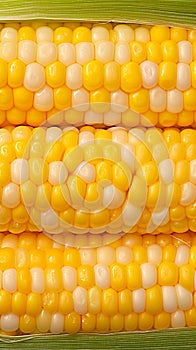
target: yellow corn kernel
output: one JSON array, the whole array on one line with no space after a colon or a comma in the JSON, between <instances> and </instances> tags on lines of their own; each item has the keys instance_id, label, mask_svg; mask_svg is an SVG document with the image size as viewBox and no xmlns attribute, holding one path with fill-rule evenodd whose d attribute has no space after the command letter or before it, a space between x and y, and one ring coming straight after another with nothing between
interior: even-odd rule
<instances>
[{"instance_id":1,"label":"yellow corn kernel","mask_svg":"<svg viewBox=\"0 0 196 350\"><path fill-rule=\"evenodd\" d=\"M168 188L158 182L154 183L154 184L149 186L148 190L147 203L147 207L150 208L154 208L157 204L157 208L163 208L165 205L165 203L170 203L171 199L171 193L172 192L168 191L168 197L167 199L165 191ZM173 186L172 189L173 191Z\"/></svg>"},{"instance_id":2,"label":"yellow corn kernel","mask_svg":"<svg viewBox=\"0 0 196 350\"><path fill-rule=\"evenodd\" d=\"M11 308L13 313L19 316L21 316L25 314L26 310L26 306L27 298L26 294L17 291L13 293L12 297L12 301Z\"/></svg>"},{"instance_id":3,"label":"yellow corn kernel","mask_svg":"<svg viewBox=\"0 0 196 350\"><path fill-rule=\"evenodd\" d=\"M62 87L55 88L54 91L54 107L59 110L63 110L71 107L71 90L66 86L60 86Z\"/></svg>"},{"instance_id":4,"label":"yellow corn kernel","mask_svg":"<svg viewBox=\"0 0 196 350\"><path fill-rule=\"evenodd\" d=\"M194 290L194 275L195 271L194 267L189 264L185 264L181 266L180 265L179 272L179 284L183 287L191 292L195 291Z\"/></svg>"},{"instance_id":5,"label":"yellow corn kernel","mask_svg":"<svg viewBox=\"0 0 196 350\"><path fill-rule=\"evenodd\" d=\"M57 27L54 32L54 43L58 45L62 43L68 42L69 43L73 42L72 41L72 30L70 28L66 27L62 27L64 26L61 27Z\"/></svg>"},{"instance_id":6,"label":"yellow corn kernel","mask_svg":"<svg viewBox=\"0 0 196 350\"><path fill-rule=\"evenodd\" d=\"M22 293L30 293L31 289L31 276L30 272L28 268L19 268L17 271L17 281L18 291Z\"/></svg>"},{"instance_id":7,"label":"yellow corn kernel","mask_svg":"<svg viewBox=\"0 0 196 350\"><path fill-rule=\"evenodd\" d=\"M118 264L115 263L110 266L110 276L111 286L114 290L118 291L122 290L126 288L126 275L125 268L119 264Z\"/></svg>"},{"instance_id":8,"label":"yellow corn kernel","mask_svg":"<svg viewBox=\"0 0 196 350\"><path fill-rule=\"evenodd\" d=\"M97 207L100 201L99 194L99 187L97 183L98 182L95 182L87 184L86 190L85 201L85 206L88 207L88 206L91 207L94 203ZM89 202L91 203L88 203Z\"/></svg>"},{"instance_id":9,"label":"yellow corn kernel","mask_svg":"<svg viewBox=\"0 0 196 350\"><path fill-rule=\"evenodd\" d=\"M16 60L10 61L8 65L8 83L10 87L15 88L22 86L24 78L25 70L25 64L21 61L17 59Z\"/></svg>"},{"instance_id":10,"label":"yellow corn kernel","mask_svg":"<svg viewBox=\"0 0 196 350\"><path fill-rule=\"evenodd\" d=\"M91 314L98 314L101 310L101 289L99 287L95 286L94 286L88 290L88 309Z\"/></svg>"},{"instance_id":11,"label":"yellow corn kernel","mask_svg":"<svg viewBox=\"0 0 196 350\"><path fill-rule=\"evenodd\" d=\"M101 332L105 333L109 331L109 320L110 318L106 315L102 313L99 313L97 316L97 320L96 327L97 331L101 333Z\"/></svg>"},{"instance_id":12,"label":"yellow corn kernel","mask_svg":"<svg viewBox=\"0 0 196 350\"><path fill-rule=\"evenodd\" d=\"M186 152L186 159L188 160L192 160L196 158L196 148L194 144L191 144L191 145L187 147Z\"/></svg>"},{"instance_id":13,"label":"yellow corn kernel","mask_svg":"<svg viewBox=\"0 0 196 350\"><path fill-rule=\"evenodd\" d=\"M161 45L162 52L162 56L164 61L168 61L177 63L178 61L178 47L175 41L173 40L165 40L167 41L163 41Z\"/></svg>"},{"instance_id":14,"label":"yellow corn kernel","mask_svg":"<svg viewBox=\"0 0 196 350\"><path fill-rule=\"evenodd\" d=\"M149 94L148 90L144 89L142 89L129 95L129 105L131 109L139 113L144 113L148 111L149 107Z\"/></svg>"},{"instance_id":15,"label":"yellow corn kernel","mask_svg":"<svg viewBox=\"0 0 196 350\"><path fill-rule=\"evenodd\" d=\"M59 309L58 311L63 314L67 314L72 312L74 308L73 300L71 292L65 290L61 292L59 296Z\"/></svg>"},{"instance_id":16,"label":"yellow corn kernel","mask_svg":"<svg viewBox=\"0 0 196 350\"><path fill-rule=\"evenodd\" d=\"M130 314L125 316L125 324L124 326L126 331L133 331L137 329L138 321L138 315L135 313L130 313Z\"/></svg>"},{"instance_id":17,"label":"yellow corn kernel","mask_svg":"<svg viewBox=\"0 0 196 350\"><path fill-rule=\"evenodd\" d=\"M103 86L104 76L104 68L103 63L97 60L93 60L83 65L83 82L84 86L87 90L92 91L100 88Z\"/></svg>"},{"instance_id":18,"label":"yellow corn kernel","mask_svg":"<svg viewBox=\"0 0 196 350\"><path fill-rule=\"evenodd\" d=\"M62 227L64 227L64 223L67 228L67 224L73 225L74 219L74 209L70 207L68 208L62 212L60 214L60 218L61 222L60 223Z\"/></svg>"},{"instance_id":19,"label":"yellow corn kernel","mask_svg":"<svg viewBox=\"0 0 196 350\"><path fill-rule=\"evenodd\" d=\"M56 267L61 268L63 265L63 253L56 248L50 248L52 249L48 249L46 253L46 266L50 268L54 268Z\"/></svg>"},{"instance_id":20,"label":"yellow corn kernel","mask_svg":"<svg viewBox=\"0 0 196 350\"><path fill-rule=\"evenodd\" d=\"M122 331L124 324L124 320L123 316L119 313L111 317L110 318L110 330L113 332L117 332Z\"/></svg>"},{"instance_id":21,"label":"yellow corn kernel","mask_svg":"<svg viewBox=\"0 0 196 350\"><path fill-rule=\"evenodd\" d=\"M154 322L154 328L159 330L164 329L166 329L170 327L170 314L165 312L164 310L163 312L159 313L161 314L155 315Z\"/></svg>"},{"instance_id":22,"label":"yellow corn kernel","mask_svg":"<svg viewBox=\"0 0 196 350\"><path fill-rule=\"evenodd\" d=\"M109 92L104 88L101 88L90 92L90 101L92 110L97 113L104 113L108 111L109 110L110 96Z\"/></svg>"},{"instance_id":23,"label":"yellow corn kernel","mask_svg":"<svg viewBox=\"0 0 196 350\"><path fill-rule=\"evenodd\" d=\"M14 259L15 261L14 251L13 249L6 247L8 248L0 248L0 269L2 270L6 270L8 268L13 268L14 266Z\"/></svg>"},{"instance_id":24,"label":"yellow corn kernel","mask_svg":"<svg viewBox=\"0 0 196 350\"><path fill-rule=\"evenodd\" d=\"M189 228L187 219L182 220L177 222L171 222L171 226L170 224L172 232L175 232L180 233L188 231Z\"/></svg>"},{"instance_id":25,"label":"yellow corn kernel","mask_svg":"<svg viewBox=\"0 0 196 350\"><path fill-rule=\"evenodd\" d=\"M119 312L124 315L127 315L131 313L132 311L132 298L131 291L129 289L125 289L121 291L120 291L118 295L119 297Z\"/></svg>"},{"instance_id":26,"label":"yellow corn kernel","mask_svg":"<svg viewBox=\"0 0 196 350\"><path fill-rule=\"evenodd\" d=\"M133 258L136 263L141 264L147 262L148 258L147 257L147 251L145 247L140 246L136 246L134 247L133 248Z\"/></svg>"},{"instance_id":27,"label":"yellow corn kernel","mask_svg":"<svg viewBox=\"0 0 196 350\"><path fill-rule=\"evenodd\" d=\"M85 212L84 212L81 210L77 210L75 211L74 222L74 226L77 227L84 228L88 228L89 226L89 214Z\"/></svg>"},{"instance_id":28,"label":"yellow corn kernel","mask_svg":"<svg viewBox=\"0 0 196 350\"><path fill-rule=\"evenodd\" d=\"M0 162L0 186L2 186L2 187L6 185L10 182L11 178L11 171L9 162L6 160Z\"/></svg>"},{"instance_id":29,"label":"yellow corn kernel","mask_svg":"<svg viewBox=\"0 0 196 350\"><path fill-rule=\"evenodd\" d=\"M63 287L62 275L61 272L60 268L56 268L56 267L54 268L46 268L45 273L45 279L46 291L50 292L54 292L58 293L58 292L62 291Z\"/></svg>"},{"instance_id":30,"label":"yellow corn kernel","mask_svg":"<svg viewBox=\"0 0 196 350\"><path fill-rule=\"evenodd\" d=\"M76 333L80 330L80 326L81 322L80 315L74 312L68 313L70 314L65 315L65 332L70 334L75 333Z\"/></svg>"},{"instance_id":31,"label":"yellow corn kernel","mask_svg":"<svg viewBox=\"0 0 196 350\"><path fill-rule=\"evenodd\" d=\"M34 332L36 325L35 321L35 317L25 314L26 315L22 315L20 318L19 326L21 331L25 334L29 334Z\"/></svg>"},{"instance_id":32,"label":"yellow corn kernel","mask_svg":"<svg viewBox=\"0 0 196 350\"><path fill-rule=\"evenodd\" d=\"M82 316L82 330L87 333L89 332L93 332L95 330L96 322L96 316L88 313L88 314Z\"/></svg>"},{"instance_id":33,"label":"yellow corn kernel","mask_svg":"<svg viewBox=\"0 0 196 350\"><path fill-rule=\"evenodd\" d=\"M53 292L44 292L42 296L43 309L49 312L49 313L53 313L57 312L59 304L59 294L55 292L51 291Z\"/></svg>"},{"instance_id":34,"label":"yellow corn kernel","mask_svg":"<svg viewBox=\"0 0 196 350\"><path fill-rule=\"evenodd\" d=\"M0 88L6 85L7 83L7 70L8 72L7 63L2 59L0 59Z\"/></svg>"},{"instance_id":35,"label":"yellow corn kernel","mask_svg":"<svg viewBox=\"0 0 196 350\"><path fill-rule=\"evenodd\" d=\"M185 146L181 143L174 143L176 144L172 144L169 149L170 157L170 158L176 162L181 161L183 159L185 159L185 151L186 153Z\"/></svg>"},{"instance_id":36,"label":"yellow corn kernel","mask_svg":"<svg viewBox=\"0 0 196 350\"><path fill-rule=\"evenodd\" d=\"M63 64L63 63L56 61L56 62L49 64L51 65L46 66L46 80L47 84L53 88L57 88L63 85L65 81L65 67Z\"/></svg>"},{"instance_id":37,"label":"yellow corn kernel","mask_svg":"<svg viewBox=\"0 0 196 350\"><path fill-rule=\"evenodd\" d=\"M12 90L9 86L5 86L0 88L0 109L3 110L8 110L12 108L13 106L13 94ZM20 88L18 89L23 89L21 88ZM14 92L15 94L15 89Z\"/></svg>"},{"instance_id":38,"label":"yellow corn kernel","mask_svg":"<svg viewBox=\"0 0 196 350\"><path fill-rule=\"evenodd\" d=\"M150 151L144 143L142 143L138 142L135 147L135 156L139 163L144 164L149 161L151 161L152 157L152 155Z\"/></svg>"},{"instance_id":39,"label":"yellow corn kernel","mask_svg":"<svg viewBox=\"0 0 196 350\"><path fill-rule=\"evenodd\" d=\"M78 133L74 130L69 130L65 132L62 137L62 144L65 149L74 147L78 145Z\"/></svg>"},{"instance_id":40,"label":"yellow corn kernel","mask_svg":"<svg viewBox=\"0 0 196 350\"><path fill-rule=\"evenodd\" d=\"M30 264L30 268L38 267L44 269L45 267L45 256L43 251L42 250L34 249L30 251L30 256L29 260Z\"/></svg>"},{"instance_id":41,"label":"yellow corn kernel","mask_svg":"<svg viewBox=\"0 0 196 350\"><path fill-rule=\"evenodd\" d=\"M94 274L93 267L92 267L88 265L80 265L77 271L78 275L78 285L82 287L87 289L93 287L94 283Z\"/></svg>"},{"instance_id":42,"label":"yellow corn kernel","mask_svg":"<svg viewBox=\"0 0 196 350\"><path fill-rule=\"evenodd\" d=\"M63 211L69 208L69 204L70 200L69 192L66 184L62 184L60 185L56 185L52 187L51 196L51 204L53 209L57 211Z\"/></svg>"},{"instance_id":43,"label":"yellow corn kernel","mask_svg":"<svg viewBox=\"0 0 196 350\"><path fill-rule=\"evenodd\" d=\"M173 262L175 261L176 253L176 248L175 246L171 244L167 244L163 249L163 256L162 254L163 261Z\"/></svg>"},{"instance_id":44,"label":"yellow corn kernel","mask_svg":"<svg viewBox=\"0 0 196 350\"><path fill-rule=\"evenodd\" d=\"M160 87L166 90L173 89L174 89L176 85L177 69L176 64L173 62L166 61L159 64L159 83Z\"/></svg>"},{"instance_id":45,"label":"yellow corn kernel","mask_svg":"<svg viewBox=\"0 0 196 350\"><path fill-rule=\"evenodd\" d=\"M65 153L63 160L64 163L69 172L72 173L83 160L83 151L82 147L76 147L72 148L68 148Z\"/></svg>"},{"instance_id":46,"label":"yellow corn kernel","mask_svg":"<svg viewBox=\"0 0 196 350\"><path fill-rule=\"evenodd\" d=\"M143 179L138 176L135 175L133 178L128 194L128 201L130 202L137 207L139 207L139 208L145 204L146 202L146 183ZM137 187L137 192L136 190ZM156 199L158 198L157 196Z\"/></svg>"},{"instance_id":47,"label":"yellow corn kernel","mask_svg":"<svg viewBox=\"0 0 196 350\"><path fill-rule=\"evenodd\" d=\"M190 309L186 311L185 310L186 319L186 323L188 327L195 327L196 323L195 321L196 317L195 319L196 315L196 308L194 307Z\"/></svg>"},{"instance_id":48,"label":"yellow corn kernel","mask_svg":"<svg viewBox=\"0 0 196 350\"><path fill-rule=\"evenodd\" d=\"M47 250L47 249L52 247L52 243L50 239L45 235L41 233L40 233L37 238L37 245L38 249Z\"/></svg>"},{"instance_id":49,"label":"yellow corn kernel","mask_svg":"<svg viewBox=\"0 0 196 350\"><path fill-rule=\"evenodd\" d=\"M181 28L174 28L176 27L170 29L171 36L171 40L176 41L174 42L184 41L182 40L187 40L187 31L185 29Z\"/></svg>"},{"instance_id":50,"label":"yellow corn kernel","mask_svg":"<svg viewBox=\"0 0 196 350\"><path fill-rule=\"evenodd\" d=\"M99 161L96 165L96 182L98 183L100 181L104 181L106 180L112 182L112 168L108 161L106 160L104 161Z\"/></svg>"},{"instance_id":51,"label":"yellow corn kernel","mask_svg":"<svg viewBox=\"0 0 196 350\"><path fill-rule=\"evenodd\" d=\"M42 125L45 122L46 118L46 112L38 111L36 109L32 108L29 111L28 109L26 116L27 120L27 124L31 125L35 127Z\"/></svg>"},{"instance_id":52,"label":"yellow corn kernel","mask_svg":"<svg viewBox=\"0 0 196 350\"><path fill-rule=\"evenodd\" d=\"M108 209L104 209L98 212L92 213L90 215L90 227L94 228L98 227L102 227L104 228L109 222L110 214Z\"/></svg>"},{"instance_id":53,"label":"yellow corn kernel","mask_svg":"<svg viewBox=\"0 0 196 350\"><path fill-rule=\"evenodd\" d=\"M165 127L170 127L176 125L178 118L178 117L177 113L173 113L166 111L159 113L159 122Z\"/></svg>"},{"instance_id":54,"label":"yellow corn kernel","mask_svg":"<svg viewBox=\"0 0 196 350\"><path fill-rule=\"evenodd\" d=\"M163 285L170 286L177 284L178 278L178 268L176 264L172 262L165 261L161 263L158 268L158 281L159 285Z\"/></svg>"},{"instance_id":55,"label":"yellow corn kernel","mask_svg":"<svg viewBox=\"0 0 196 350\"><path fill-rule=\"evenodd\" d=\"M70 193L71 200L72 206L74 206L78 207L85 197L86 188L86 184L80 177L75 175L71 175L68 179L67 183L68 189Z\"/></svg>"},{"instance_id":56,"label":"yellow corn kernel","mask_svg":"<svg viewBox=\"0 0 196 350\"><path fill-rule=\"evenodd\" d=\"M136 91L141 88L142 81L141 80L141 74L139 66L136 62L131 62L127 63L124 63L121 67L121 86L122 90L128 93L131 93Z\"/></svg>"},{"instance_id":57,"label":"yellow corn kernel","mask_svg":"<svg viewBox=\"0 0 196 350\"><path fill-rule=\"evenodd\" d=\"M17 125L25 123L26 116L26 112L24 111L22 111L16 108L12 108L11 110L7 111L7 119L10 124Z\"/></svg>"},{"instance_id":58,"label":"yellow corn kernel","mask_svg":"<svg viewBox=\"0 0 196 350\"><path fill-rule=\"evenodd\" d=\"M112 180L113 184L122 191L126 191L128 190L132 179L132 175L130 170L128 166L122 160L121 162L115 163L112 168L112 174L113 172Z\"/></svg>"},{"instance_id":59,"label":"yellow corn kernel","mask_svg":"<svg viewBox=\"0 0 196 350\"><path fill-rule=\"evenodd\" d=\"M73 31L72 42L74 45L81 42L90 42L91 40L91 32L89 28L82 26L80 26L76 28Z\"/></svg>"},{"instance_id":60,"label":"yellow corn kernel","mask_svg":"<svg viewBox=\"0 0 196 350\"><path fill-rule=\"evenodd\" d=\"M20 28L19 27L18 34L18 41L26 40L30 40L34 41L36 40L36 36L35 31L32 27L28 26L25 25Z\"/></svg>"},{"instance_id":61,"label":"yellow corn kernel","mask_svg":"<svg viewBox=\"0 0 196 350\"><path fill-rule=\"evenodd\" d=\"M148 331L146 330L152 329L154 323L154 319L153 315L150 314L146 312L142 312L144 313L139 314L138 321L138 325L139 329L143 331Z\"/></svg>"},{"instance_id":62,"label":"yellow corn kernel","mask_svg":"<svg viewBox=\"0 0 196 350\"><path fill-rule=\"evenodd\" d=\"M157 181L159 176L157 166L154 161L149 161L151 162L146 162L142 167L147 185L147 186L151 185Z\"/></svg>"},{"instance_id":63,"label":"yellow corn kernel","mask_svg":"<svg viewBox=\"0 0 196 350\"><path fill-rule=\"evenodd\" d=\"M64 264L69 266L76 267L76 268L81 264L80 255L78 250L74 248L67 248L66 250L65 248L64 255Z\"/></svg>"},{"instance_id":64,"label":"yellow corn kernel","mask_svg":"<svg viewBox=\"0 0 196 350\"><path fill-rule=\"evenodd\" d=\"M189 181L190 167L189 162L185 160L184 160L177 162L175 167L174 178L176 183L181 185Z\"/></svg>"},{"instance_id":65,"label":"yellow corn kernel","mask_svg":"<svg viewBox=\"0 0 196 350\"><path fill-rule=\"evenodd\" d=\"M26 87L21 86L21 87L14 88L13 91L14 104L16 108L23 110L21 111L26 111L30 109L33 105L33 92L30 91L25 88Z\"/></svg>"},{"instance_id":66,"label":"yellow corn kernel","mask_svg":"<svg viewBox=\"0 0 196 350\"><path fill-rule=\"evenodd\" d=\"M28 293L27 300L26 311L28 315L33 316L38 316L41 311L42 307L41 296L39 294L35 293L30 293L29 295Z\"/></svg>"},{"instance_id":67,"label":"yellow corn kernel","mask_svg":"<svg viewBox=\"0 0 196 350\"><path fill-rule=\"evenodd\" d=\"M188 111L195 111L196 105L196 89L191 88L191 89L188 90L184 92L184 109Z\"/></svg>"},{"instance_id":68,"label":"yellow corn kernel","mask_svg":"<svg viewBox=\"0 0 196 350\"><path fill-rule=\"evenodd\" d=\"M141 288L142 284L142 280L140 267L139 264L135 263L130 263L126 266L127 278L127 287L131 290L133 290Z\"/></svg>"},{"instance_id":69,"label":"yellow corn kernel","mask_svg":"<svg viewBox=\"0 0 196 350\"><path fill-rule=\"evenodd\" d=\"M153 26L150 31L151 39L153 41L159 42L160 43L164 41L165 40L171 39L170 38L170 29L168 27L164 26L155 25L157 26Z\"/></svg>"},{"instance_id":70,"label":"yellow corn kernel","mask_svg":"<svg viewBox=\"0 0 196 350\"><path fill-rule=\"evenodd\" d=\"M162 310L163 306L162 295L162 291L160 286L158 285L154 285L156 286L151 287L146 290L146 312L150 314L151 315L155 315L159 314Z\"/></svg>"},{"instance_id":71,"label":"yellow corn kernel","mask_svg":"<svg viewBox=\"0 0 196 350\"><path fill-rule=\"evenodd\" d=\"M1 315L7 314L11 312L11 299L12 301L11 293L8 292L8 291L1 289L0 292L0 311Z\"/></svg>"},{"instance_id":72,"label":"yellow corn kernel","mask_svg":"<svg viewBox=\"0 0 196 350\"><path fill-rule=\"evenodd\" d=\"M118 311L118 296L116 291L111 288L103 290L102 295L102 311L104 315L110 316L114 316Z\"/></svg>"},{"instance_id":73,"label":"yellow corn kernel","mask_svg":"<svg viewBox=\"0 0 196 350\"><path fill-rule=\"evenodd\" d=\"M170 219L174 221L179 221L185 218L186 217L186 213L184 208L183 207L179 205L179 206L172 208L170 208Z\"/></svg>"},{"instance_id":74,"label":"yellow corn kernel","mask_svg":"<svg viewBox=\"0 0 196 350\"><path fill-rule=\"evenodd\" d=\"M147 58L148 60L153 62L159 65L162 60L162 56L161 47L159 43L154 41L149 41L146 45L147 54Z\"/></svg>"}]
</instances>

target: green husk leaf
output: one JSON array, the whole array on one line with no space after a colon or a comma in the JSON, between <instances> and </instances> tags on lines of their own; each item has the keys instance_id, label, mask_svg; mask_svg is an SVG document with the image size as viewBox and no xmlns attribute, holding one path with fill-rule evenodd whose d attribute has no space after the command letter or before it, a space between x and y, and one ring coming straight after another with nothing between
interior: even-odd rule
<instances>
[{"instance_id":1,"label":"green husk leaf","mask_svg":"<svg viewBox=\"0 0 196 350\"><path fill-rule=\"evenodd\" d=\"M19 337L16 343L16 337L7 337L5 336L0 338L0 348L5 349L72 349L122 349L124 350L129 349L136 350L151 349L158 350L162 349L173 350L181 350L196 349L196 330L185 328L184 329L174 330L168 330L148 332L135 332L127 334L92 335L79 334L73 335L45 335L25 336Z\"/></svg>"},{"instance_id":2,"label":"green husk leaf","mask_svg":"<svg viewBox=\"0 0 196 350\"><path fill-rule=\"evenodd\" d=\"M196 27L196 0L110 0L49 0L7 0L5 1L1 1L0 12L0 21L21 20L43 20L48 21L50 20L65 21L71 20L76 21L123 22L153 24L167 24L171 26L175 26Z\"/></svg>"}]
</instances>

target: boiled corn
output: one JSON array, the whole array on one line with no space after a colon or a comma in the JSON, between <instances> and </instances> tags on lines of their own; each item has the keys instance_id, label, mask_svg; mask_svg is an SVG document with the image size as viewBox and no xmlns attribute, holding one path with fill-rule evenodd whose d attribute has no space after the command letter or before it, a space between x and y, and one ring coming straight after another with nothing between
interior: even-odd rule
<instances>
[{"instance_id":1,"label":"boiled corn","mask_svg":"<svg viewBox=\"0 0 196 350\"><path fill-rule=\"evenodd\" d=\"M155 236L149 235L127 234L113 244L92 249L80 249L65 247L56 243L41 233L37 234L25 232L16 236L12 234L0 234L0 331L10 335L15 335L37 333L56 333L97 332L101 333L110 332L127 331L190 327L196 327L196 283L196 245L194 233L168 235L162 234Z\"/></svg>"},{"instance_id":2,"label":"boiled corn","mask_svg":"<svg viewBox=\"0 0 196 350\"><path fill-rule=\"evenodd\" d=\"M3 26L0 33L0 126L9 123L17 125L26 123L33 126L40 126L46 119L55 124L57 119L72 124L78 124L83 123L113 125L122 124L127 127L139 125L159 125L165 127L177 125L182 126L195 125L196 119L196 39L195 30L187 30L180 28L171 28L164 26L134 26L122 24L112 25L67 23L55 26L54 24L42 25L33 23L30 25L26 24L10 25ZM70 116L70 108L73 109ZM110 104L112 108L108 111Z\"/></svg>"},{"instance_id":3,"label":"boiled corn","mask_svg":"<svg viewBox=\"0 0 196 350\"><path fill-rule=\"evenodd\" d=\"M0 131L0 232L6 232L19 233L25 231L44 231L51 234L73 233L88 234L101 234L106 232L112 235L128 232L151 233L158 233L185 232L189 229L196 233L196 130L188 129L181 131L172 128L162 131L152 128L148 129L134 128L127 130L123 128L113 127L106 130L87 126L78 129L74 127L61 129L60 127L32 128L25 126L0 128Z\"/></svg>"}]
</instances>

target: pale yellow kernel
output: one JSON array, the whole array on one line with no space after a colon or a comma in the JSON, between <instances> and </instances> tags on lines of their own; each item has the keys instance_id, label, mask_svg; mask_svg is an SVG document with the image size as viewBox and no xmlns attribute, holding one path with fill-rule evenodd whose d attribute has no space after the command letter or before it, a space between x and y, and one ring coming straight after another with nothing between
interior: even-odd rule
<instances>
[{"instance_id":1,"label":"pale yellow kernel","mask_svg":"<svg viewBox=\"0 0 196 350\"><path fill-rule=\"evenodd\" d=\"M114 57L115 61L121 65L129 62L130 60L130 48L128 44L129 43L123 42L118 42L115 46L115 53Z\"/></svg>"},{"instance_id":2,"label":"pale yellow kernel","mask_svg":"<svg viewBox=\"0 0 196 350\"><path fill-rule=\"evenodd\" d=\"M33 63L36 59L36 44L34 41L30 40L23 40L18 43L18 58L26 64L28 64Z\"/></svg>"},{"instance_id":3,"label":"pale yellow kernel","mask_svg":"<svg viewBox=\"0 0 196 350\"><path fill-rule=\"evenodd\" d=\"M165 91L161 88L157 86L157 87L154 88L150 90L149 97L150 95L150 109L155 112L161 112L165 110L166 108L166 91Z\"/></svg>"},{"instance_id":4,"label":"pale yellow kernel","mask_svg":"<svg viewBox=\"0 0 196 350\"><path fill-rule=\"evenodd\" d=\"M34 107L40 111L49 111L53 106L53 92L52 88L46 85L44 87L35 93L34 98Z\"/></svg>"},{"instance_id":5,"label":"pale yellow kernel","mask_svg":"<svg viewBox=\"0 0 196 350\"><path fill-rule=\"evenodd\" d=\"M192 61L192 46L190 42L186 40L185 40L178 42L179 59L179 62L187 63L191 63Z\"/></svg>"},{"instance_id":6,"label":"pale yellow kernel","mask_svg":"<svg viewBox=\"0 0 196 350\"><path fill-rule=\"evenodd\" d=\"M164 286L162 287L163 301L163 308L165 312L169 312L170 313L175 312L177 309L177 298L176 294L175 287L171 286Z\"/></svg>"},{"instance_id":7,"label":"pale yellow kernel","mask_svg":"<svg viewBox=\"0 0 196 350\"><path fill-rule=\"evenodd\" d=\"M37 62L44 66L46 66L51 63L57 60L57 48L55 44L51 42L40 42L42 43L38 43L37 48L37 59L36 57Z\"/></svg>"},{"instance_id":8,"label":"pale yellow kernel","mask_svg":"<svg viewBox=\"0 0 196 350\"><path fill-rule=\"evenodd\" d=\"M32 91L36 91L40 89L44 86L45 82L45 74L43 66L35 62L27 65L26 67L24 79L24 87L29 90Z\"/></svg>"},{"instance_id":9,"label":"pale yellow kernel","mask_svg":"<svg viewBox=\"0 0 196 350\"><path fill-rule=\"evenodd\" d=\"M9 208L13 208L17 206L20 202L20 195L19 188L16 184L12 183L10 183L3 187L2 198L2 203L5 207Z\"/></svg>"},{"instance_id":10,"label":"pale yellow kernel","mask_svg":"<svg viewBox=\"0 0 196 350\"><path fill-rule=\"evenodd\" d=\"M71 89L78 89L82 87L82 67L78 63L74 63L74 64L68 66L66 72L66 85Z\"/></svg>"},{"instance_id":11,"label":"pale yellow kernel","mask_svg":"<svg viewBox=\"0 0 196 350\"><path fill-rule=\"evenodd\" d=\"M63 43L59 45L58 46L58 57L60 62L61 62L66 66L68 66L74 63L75 61L75 46L71 43Z\"/></svg>"},{"instance_id":12,"label":"pale yellow kernel","mask_svg":"<svg viewBox=\"0 0 196 350\"><path fill-rule=\"evenodd\" d=\"M36 39L39 44L39 42L43 42L47 41L52 42L53 40L53 30L48 26L41 26L36 29Z\"/></svg>"},{"instance_id":13,"label":"pale yellow kernel","mask_svg":"<svg viewBox=\"0 0 196 350\"><path fill-rule=\"evenodd\" d=\"M89 108L89 92L82 88L75 90L72 91L72 104L73 108L77 111L87 111ZM73 115L73 112L72 113Z\"/></svg>"}]
</instances>

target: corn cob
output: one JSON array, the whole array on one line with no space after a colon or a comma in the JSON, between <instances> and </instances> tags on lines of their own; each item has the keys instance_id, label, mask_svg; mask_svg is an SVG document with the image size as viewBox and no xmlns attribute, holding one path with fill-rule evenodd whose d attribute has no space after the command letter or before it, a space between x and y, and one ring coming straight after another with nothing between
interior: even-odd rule
<instances>
[{"instance_id":1,"label":"corn cob","mask_svg":"<svg viewBox=\"0 0 196 350\"><path fill-rule=\"evenodd\" d=\"M79 25L75 23L41 25L33 23L29 25L25 24L6 25L2 26L0 34L0 126L9 123L17 125L26 123L33 126L38 126L47 120L54 123L64 120L68 123L81 124L79 123L114 125L122 124L126 127L132 127L140 124L145 125L159 125L165 127L177 125L182 126L195 125L196 117L196 30L192 30L162 26L134 26L122 24L114 25L87 24ZM109 105L113 107L109 112ZM69 108L73 108L71 114Z\"/></svg>"},{"instance_id":2,"label":"corn cob","mask_svg":"<svg viewBox=\"0 0 196 350\"><path fill-rule=\"evenodd\" d=\"M195 237L192 233L171 235L160 234L156 236L128 234L113 244L95 249L79 249L61 246L41 233L37 234L27 233L18 235L8 234L0 234L0 313L1 317L0 330L9 334L52 333L98 332L102 333L109 332L143 330L188 327L196 326L196 309L195 305L196 291L195 277L196 257L196 244Z\"/></svg>"},{"instance_id":3,"label":"corn cob","mask_svg":"<svg viewBox=\"0 0 196 350\"><path fill-rule=\"evenodd\" d=\"M107 129L97 129L91 126L85 126L78 129L74 127L61 129L60 127L36 128L25 126L0 128L0 186L1 190L0 205L0 232L19 233L25 231L43 231L53 234L72 233L89 234L100 234L104 233L115 234L128 232L149 233L158 233L185 232L189 229L196 233L196 130L188 129L180 131L171 128L163 131L152 128L134 128L130 130L114 127Z\"/></svg>"}]
</instances>

